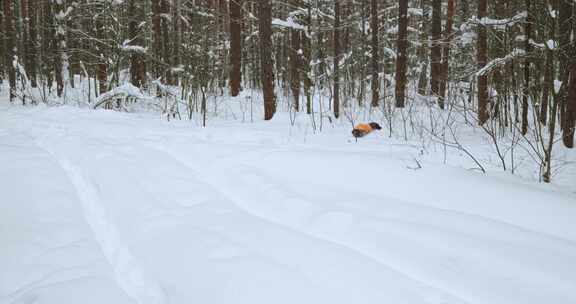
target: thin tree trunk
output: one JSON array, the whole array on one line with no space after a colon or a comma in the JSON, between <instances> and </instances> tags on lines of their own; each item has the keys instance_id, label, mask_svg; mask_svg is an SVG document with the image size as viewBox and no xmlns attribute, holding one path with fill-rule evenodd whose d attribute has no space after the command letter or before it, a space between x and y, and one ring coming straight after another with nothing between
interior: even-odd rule
<instances>
[{"instance_id":1,"label":"thin tree trunk","mask_svg":"<svg viewBox=\"0 0 576 304\"><path fill-rule=\"evenodd\" d=\"M560 6L559 27L559 33L560 37L559 42L559 61L563 64L560 64L560 74L562 85L559 95L560 101L560 115L563 134L563 142L566 147L570 148L574 148L574 127L576 116L576 105L574 104L574 100L570 100L568 95L570 72L569 68L575 63L574 57L576 54L571 43L572 20L573 1L567 0L559 0L561 4Z\"/></svg>"},{"instance_id":2,"label":"thin tree trunk","mask_svg":"<svg viewBox=\"0 0 576 304\"><path fill-rule=\"evenodd\" d=\"M532 23L531 0L526 0L527 19L525 23L525 51L527 55L524 62L524 86L522 102L522 110L521 131L523 135L526 135L528 131L528 113L530 90L530 84L531 80L530 73L530 66L531 62L529 58L531 50L531 44L530 42L532 34Z\"/></svg>"},{"instance_id":3,"label":"thin tree trunk","mask_svg":"<svg viewBox=\"0 0 576 304\"><path fill-rule=\"evenodd\" d=\"M440 85L440 96L443 101L445 100L448 83L450 54L452 30L453 22L455 11L455 0L448 0L448 5L446 23L444 35L444 40L442 66L442 77Z\"/></svg>"},{"instance_id":4,"label":"thin tree trunk","mask_svg":"<svg viewBox=\"0 0 576 304\"><path fill-rule=\"evenodd\" d=\"M339 68L341 52L340 39L340 0L334 0L334 27L333 31L334 49L334 79L333 102L333 109L335 118L338 118L340 114L340 66Z\"/></svg>"},{"instance_id":5,"label":"thin tree trunk","mask_svg":"<svg viewBox=\"0 0 576 304\"><path fill-rule=\"evenodd\" d=\"M4 26L6 37L6 65L8 74L10 90L10 102L16 97L16 73L14 67L12 63L14 59L15 51L15 33L14 26L12 0L4 0Z\"/></svg>"},{"instance_id":6,"label":"thin tree trunk","mask_svg":"<svg viewBox=\"0 0 576 304\"><path fill-rule=\"evenodd\" d=\"M379 71L380 73L379 65L380 67L379 48L379 30L378 7L378 2L381 0L371 0L371 35L372 41L371 45L372 59L372 75L371 84L372 96L371 107L378 107L379 105L380 93L379 95L380 88Z\"/></svg>"},{"instance_id":7,"label":"thin tree trunk","mask_svg":"<svg viewBox=\"0 0 576 304\"><path fill-rule=\"evenodd\" d=\"M407 46L408 46L407 34L408 20L408 0L399 0L399 15L398 24L399 28L397 42L396 76L396 86L395 90L396 98L396 107L401 108L405 106L406 79L406 75L408 52Z\"/></svg>"},{"instance_id":8,"label":"thin tree trunk","mask_svg":"<svg viewBox=\"0 0 576 304\"><path fill-rule=\"evenodd\" d=\"M178 46L171 47L170 40L171 34L169 30L169 12L170 12L168 0L160 0L160 10L161 14L160 23L162 43L163 57L164 64L166 64L165 74L166 84L171 85L176 85L176 79L172 70L173 66L173 62L171 54L171 50L174 51Z\"/></svg>"},{"instance_id":9,"label":"thin tree trunk","mask_svg":"<svg viewBox=\"0 0 576 304\"><path fill-rule=\"evenodd\" d=\"M544 82L542 92L542 102L539 115L539 120L542 125L546 125L548 117L549 106L549 102L550 98L554 95L554 86L553 82L554 78L554 50L549 47L546 50L546 62L544 76ZM556 36L555 25L555 19L548 16L547 20L548 20L549 37L553 42ZM549 5L552 1L548 0Z\"/></svg>"},{"instance_id":10,"label":"thin tree trunk","mask_svg":"<svg viewBox=\"0 0 576 304\"><path fill-rule=\"evenodd\" d=\"M312 7L310 3L305 4L307 5L306 30L303 34L303 42L302 40L304 51L304 62L303 66L304 74L304 92L306 96L307 102L306 109L307 107L307 114L312 114L312 102L311 89L313 85L311 77L311 67L310 69L311 61L311 56L312 52L311 39L312 15Z\"/></svg>"},{"instance_id":11,"label":"thin tree trunk","mask_svg":"<svg viewBox=\"0 0 576 304\"><path fill-rule=\"evenodd\" d=\"M171 4L173 8L173 25L172 32L168 35L173 37L172 50L171 59L172 57L172 85L179 85L180 81L179 76L181 69L181 48L182 44L181 29L181 0L172 0ZM223 83L220 87L222 88L225 84ZM222 32L226 31L223 27Z\"/></svg>"},{"instance_id":12,"label":"thin tree trunk","mask_svg":"<svg viewBox=\"0 0 576 304\"><path fill-rule=\"evenodd\" d=\"M97 67L96 77L98 81L99 85L99 91L98 89L99 94L103 94L108 91L107 81L108 75L108 71L107 60L102 55L102 50L100 50L101 54ZM105 27L103 21L99 18L103 18L100 15L96 21L96 25L97 37L100 39L104 39L105 35Z\"/></svg>"},{"instance_id":13,"label":"thin tree trunk","mask_svg":"<svg viewBox=\"0 0 576 304\"><path fill-rule=\"evenodd\" d=\"M155 78L161 77L163 82L165 81L163 73L164 66L163 65L162 57L164 53L162 39L161 18L162 20L161 4L159 3L163 0L151 0L152 16L152 38L153 42L154 56L157 62L155 66Z\"/></svg>"},{"instance_id":14,"label":"thin tree trunk","mask_svg":"<svg viewBox=\"0 0 576 304\"><path fill-rule=\"evenodd\" d=\"M28 12L29 16L28 25L28 38L27 55L26 62L27 60L26 68L29 79L32 87L35 88L37 87L37 58L38 54L37 41L37 11L39 7L37 0L28 0Z\"/></svg>"},{"instance_id":15,"label":"thin tree trunk","mask_svg":"<svg viewBox=\"0 0 576 304\"><path fill-rule=\"evenodd\" d=\"M483 125L489 118L488 113L488 78L486 74L478 76L477 80L478 100L478 121L479 125ZM478 39L477 64L480 69L486 66L487 62L487 30L485 26L479 23L478 28ZM479 20L483 20L487 14L487 0L478 0L478 16Z\"/></svg>"},{"instance_id":16,"label":"thin tree trunk","mask_svg":"<svg viewBox=\"0 0 576 304\"><path fill-rule=\"evenodd\" d=\"M566 121L563 136L563 140L566 147L570 148L574 148L574 138L576 123L576 63L572 63L570 71L570 80L568 86L567 107L566 114Z\"/></svg>"},{"instance_id":17,"label":"thin tree trunk","mask_svg":"<svg viewBox=\"0 0 576 304\"><path fill-rule=\"evenodd\" d=\"M6 51L6 36L5 32L6 28L4 26L4 18L3 5L0 5L1 8L2 6L2 13L0 13L0 67L0 85L3 85L5 75L6 75Z\"/></svg>"}]
</instances>

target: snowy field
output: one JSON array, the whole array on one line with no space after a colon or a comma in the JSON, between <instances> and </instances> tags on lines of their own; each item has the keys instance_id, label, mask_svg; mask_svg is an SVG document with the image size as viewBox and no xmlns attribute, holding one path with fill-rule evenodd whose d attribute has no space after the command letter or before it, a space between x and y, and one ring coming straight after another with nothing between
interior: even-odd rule
<instances>
[{"instance_id":1,"label":"snowy field","mask_svg":"<svg viewBox=\"0 0 576 304\"><path fill-rule=\"evenodd\" d=\"M356 143L350 140L349 126L328 127L319 135L292 126L282 114L274 122L213 121L206 130L189 121L166 122L151 114L131 114L64 107L57 108L9 106L4 100L0 104L0 303L85 304L139 303L330 304L406 303L535 304L575 304L576 300L576 184L546 185L490 169L486 176L463 165L445 165L434 156L417 159L421 150L414 146L376 133Z\"/></svg>"}]
</instances>

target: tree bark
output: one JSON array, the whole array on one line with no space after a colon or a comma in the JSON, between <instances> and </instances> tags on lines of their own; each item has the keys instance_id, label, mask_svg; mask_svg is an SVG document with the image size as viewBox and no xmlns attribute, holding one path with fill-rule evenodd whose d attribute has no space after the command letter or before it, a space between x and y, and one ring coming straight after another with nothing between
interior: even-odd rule
<instances>
[{"instance_id":1,"label":"tree bark","mask_svg":"<svg viewBox=\"0 0 576 304\"><path fill-rule=\"evenodd\" d=\"M57 28L55 38L55 44L57 52L57 55L54 61L55 76L57 84L57 96L62 97L63 95L65 82L69 76L68 67L69 69L66 38L66 21L63 17L66 11L66 1L54 2L55 8L54 13L55 23Z\"/></svg>"},{"instance_id":2,"label":"tree bark","mask_svg":"<svg viewBox=\"0 0 576 304\"><path fill-rule=\"evenodd\" d=\"M15 33L14 26L12 0L4 0L4 26L6 37L6 69L8 73L10 92L9 94L11 102L16 96L16 74L15 69L13 63L15 52L14 53L15 43Z\"/></svg>"},{"instance_id":3,"label":"tree bark","mask_svg":"<svg viewBox=\"0 0 576 304\"><path fill-rule=\"evenodd\" d=\"M421 95L426 95L428 87L428 68L429 62L427 53L428 51L428 25L429 11L428 6L426 0L421 0L421 8L423 13L422 16L420 34L420 45L418 49L418 57L421 59L418 86L418 93Z\"/></svg>"},{"instance_id":4,"label":"tree bark","mask_svg":"<svg viewBox=\"0 0 576 304\"><path fill-rule=\"evenodd\" d=\"M432 23L431 34L432 38L431 57L431 91L434 96L438 98L438 103L440 108L444 109L444 102L440 91L440 87L442 76L442 35L441 19L442 17L442 0L432 0ZM481 2L486 0L480 0Z\"/></svg>"},{"instance_id":5,"label":"tree bark","mask_svg":"<svg viewBox=\"0 0 576 304\"><path fill-rule=\"evenodd\" d=\"M447 11L446 24L444 34L444 41L441 71L442 69L442 75L440 86L440 96L443 103L445 101L449 75L450 48L451 41L453 22L454 17L455 13L455 0L448 0L448 7Z\"/></svg>"},{"instance_id":6,"label":"tree bark","mask_svg":"<svg viewBox=\"0 0 576 304\"><path fill-rule=\"evenodd\" d=\"M96 77L98 81L99 87L99 94L103 94L108 91L107 79L108 77L108 67L106 58L104 58L102 49L99 49L100 52L97 66ZM105 35L105 27L101 16L99 16L96 21L96 32L97 30L96 36L100 39L104 39Z\"/></svg>"},{"instance_id":7,"label":"tree bark","mask_svg":"<svg viewBox=\"0 0 576 304\"><path fill-rule=\"evenodd\" d=\"M380 60L379 55L379 29L378 6L378 2L381 0L371 0L371 40L372 64L372 75L371 84L372 96L371 107L379 107L380 92L379 67Z\"/></svg>"},{"instance_id":8,"label":"tree bark","mask_svg":"<svg viewBox=\"0 0 576 304\"><path fill-rule=\"evenodd\" d=\"M304 62L303 66L304 74L304 92L306 96L307 104L306 102L307 114L312 114L312 101L311 90L313 85L311 77L311 67L310 69L311 61L312 47L311 42L312 12L312 7L310 3L305 4L307 8L306 25L306 30L303 34L302 42L304 50Z\"/></svg>"},{"instance_id":9,"label":"tree bark","mask_svg":"<svg viewBox=\"0 0 576 304\"><path fill-rule=\"evenodd\" d=\"M37 87L37 73L38 69L37 65L38 61L37 59L38 53L37 41L38 37L37 32L37 11L39 7L38 0L28 0L28 4L29 18L28 24L29 29L28 36L28 47L27 68L28 77L30 81L33 88Z\"/></svg>"},{"instance_id":10,"label":"tree bark","mask_svg":"<svg viewBox=\"0 0 576 304\"><path fill-rule=\"evenodd\" d=\"M340 0L334 0L334 26L333 30L334 50L334 77L333 100L333 109L335 118L338 118L340 114L340 68L339 66L341 53L340 38Z\"/></svg>"},{"instance_id":11,"label":"tree bark","mask_svg":"<svg viewBox=\"0 0 576 304\"><path fill-rule=\"evenodd\" d=\"M563 133L563 143L568 148L574 148L574 119L576 119L576 115L575 110L568 97L568 92L570 73L569 67L571 67L575 62L574 56L576 56L575 52L571 43L572 17L573 1L567 0L560 0L559 25L559 51L560 71L560 79L562 82L562 86L559 93L560 105L560 113L561 125Z\"/></svg>"},{"instance_id":12,"label":"tree bark","mask_svg":"<svg viewBox=\"0 0 576 304\"><path fill-rule=\"evenodd\" d=\"M230 18L229 27L231 44L230 51L231 70L230 71L230 95L234 97L238 96L241 90L242 72L242 20L243 16L242 11L242 0L230 0L229 5Z\"/></svg>"},{"instance_id":13,"label":"tree bark","mask_svg":"<svg viewBox=\"0 0 576 304\"><path fill-rule=\"evenodd\" d=\"M155 78L162 77L164 76L162 71L163 69L162 57L164 53L163 48L162 38L161 19L162 19L161 4L159 3L163 0L151 0L152 16L152 38L153 42L154 56L157 62L155 66Z\"/></svg>"},{"instance_id":14,"label":"tree bark","mask_svg":"<svg viewBox=\"0 0 576 304\"><path fill-rule=\"evenodd\" d=\"M145 86L146 80L146 65L145 60L143 34L140 30L140 25L144 20L144 11L141 3L137 0L130 0L128 6L131 16L129 23L130 45L138 48L130 52L130 72L132 85L141 88Z\"/></svg>"},{"instance_id":15,"label":"tree bark","mask_svg":"<svg viewBox=\"0 0 576 304\"><path fill-rule=\"evenodd\" d=\"M396 108L403 108L405 105L406 80L406 75L408 52L407 48L408 44L407 36L408 18L407 12L408 10L408 0L399 0L399 13L398 26L399 26L397 42L396 76L396 88L395 86L396 104Z\"/></svg>"},{"instance_id":16,"label":"tree bark","mask_svg":"<svg viewBox=\"0 0 576 304\"><path fill-rule=\"evenodd\" d=\"M532 23L531 0L526 0L525 2L527 13L527 19L525 23L525 47L526 57L524 63L524 87L522 101L522 110L521 131L523 135L526 135L528 131L528 115L529 107L530 85L531 80L530 73L530 67L531 63L530 58L531 47Z\"/></svg>"},{"instance_id":17,"label":"tree bark","mask_svg":"<svg viewBox=\"0 0 576 304\"><path fill-rule=\"evenodd\" d=\"M290 79L292 95L294 100L294 109L297 113L300 109L299 101L300 99L300 91L301 81L300 76L301 66L300 62L301 52L301 31L297 29L291 29L290 32L291 39L290 56L290 72L291 76ZM293 7L296 9L300 9L300 4L298 0L292 0Z\"/></svg>"},{"instance_id":18,"label":"tree bark","mask_svg":"<svg viewBox=\"0 0 576 304\"><path fill-rule=\"evenodd\" d=\"M160 4L161 18L160 17L161 25L162 48L163 52L163 60L167 67L165 70L165 77L167 85L176 85L177 81L177 78L174 74L172 69L174 68L173 64L173 60L172 56L171 51L174 52L180 45L171 47L171 43L170 38L171 36L169 24L169 20L170 6L168 2L170 0L160 0Z\"/></svg>"},{"instance_id":19,"label":"tree bark","mask_svg":"<svg viewBox=\"0 0 576 304\"><path fill-rule=\"evenodd\" d=\"M488 111L488 78L485 74L477 77L478 113L478 121L479 125L483 125L489 118ZM487 62L487 30L485 26L481 24L478 25L477 60L478 68L480 69L486 66ZM478 0L478 19L482 21L487 15L487 0Z\"/></svg>"},{"instance_id":20,"label":"tree bark","mask_svg":"<svg viewBox=\"0 0 576 304\"><path fill-rule=\"evenodd\" d=\"M574 148L574 136L576 124L576 63L572 63L570 71L570 80L568 86L567 107L566 114L566 122L563 135L563 140L566 147L570 148Z\"/></svg>"},{"instance_id":21,"label":"tree bark","mask_svg":"<svg viewBox=\"0 0 576 304\"><path fill-rule=\"evenodd\" d=\"M259 6L259 30L260 42L261 64L261 74L264 103L264 120L271 120L276 112L276 104L274 70L272 55L272 29L271 25L272 21L272 4L271 0L260 0L258 4Z\"/></svg>"},{"instance_id":22,"label":"tree bark","mask_svg":"<svg viewBox=\"0 0 576 304\"><path fill-rule=\"evenodd\" d=\"M542 125L546 125L548 118L549 105L549 101L554 94L554 50L547 47L546 52L546 59L544 75L544 80L542 92L542 102L541 107L539 113L539 120ZM547 18L549 38L555 41L556 32L555 29L555 19L548 16ZM552 7L551 0L546 2Z\"/></svg>"}]
</instances>

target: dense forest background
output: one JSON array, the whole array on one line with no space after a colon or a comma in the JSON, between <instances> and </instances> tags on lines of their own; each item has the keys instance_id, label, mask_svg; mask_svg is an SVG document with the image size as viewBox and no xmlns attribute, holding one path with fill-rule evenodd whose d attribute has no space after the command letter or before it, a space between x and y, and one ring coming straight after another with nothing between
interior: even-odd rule
<instances>
[{"instance_id":1,"label":"dense forest background","mask_svg":"<svg viewBox=\"0 0 576 304\"><path fill-rule=\"evenodd\" d=\"M485 0L469 1L447 0L162 0L2 0L0 74L8 83L11 101L27 104L87 102L91 107L122 108L139 100L154 100L168 116L182 118L180 111L201 114L206 125L207 96L241 96L249 91L261 92L254 104L261 108L263 118L270 121L279 110L310 115L320 121L357 121L359 112L377 113L389 122L388 128L408 136L409 131L441 140L445 144L466 151L455 135L455 120L475 126L490 138L505 171L508 165L507 152L520 142L536 161L544 181L550 181L553 169L553 149L573 148L576 119L576 6L574 0Z\"/></svg>"}]
</instances>

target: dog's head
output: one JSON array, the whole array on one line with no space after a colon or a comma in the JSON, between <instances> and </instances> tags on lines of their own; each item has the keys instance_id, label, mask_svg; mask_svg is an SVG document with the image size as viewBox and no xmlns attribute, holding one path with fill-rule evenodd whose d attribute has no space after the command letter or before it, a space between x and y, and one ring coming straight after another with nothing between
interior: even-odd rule
<instances>
[{"instance_id":1,"label":"dog's head","mask_svg":"<svg viewBox=\"0 0 576 304\"><path fill-rule=\"evenodd\" d=\"M382 129L380 125L378 123L372 122L368 124L370 125L370 127L374 130L380 130Z\"/></svg>"}]
</instances>

